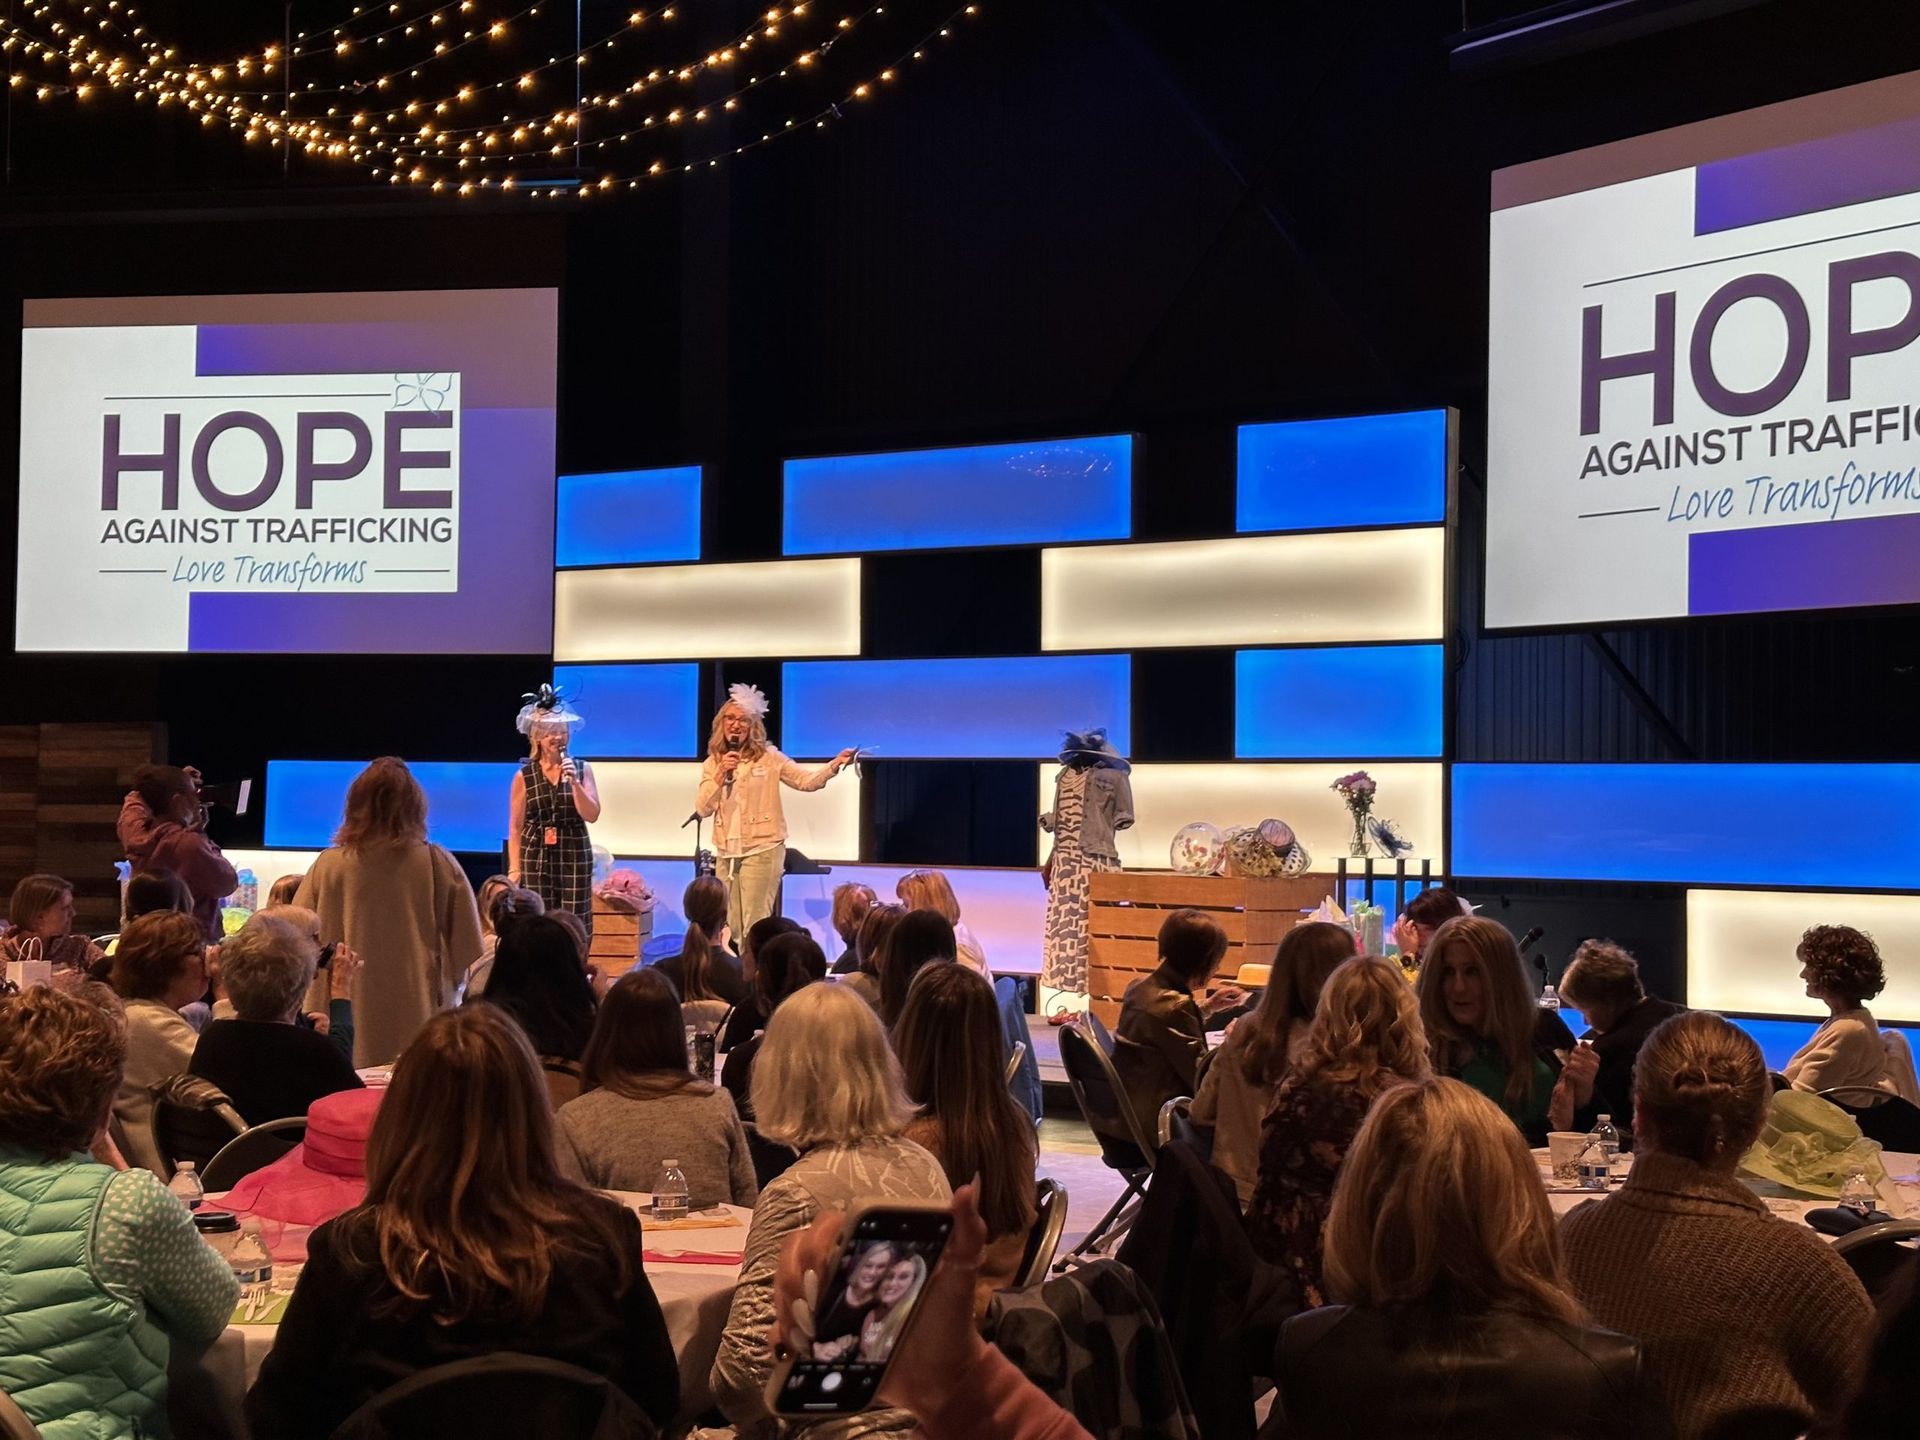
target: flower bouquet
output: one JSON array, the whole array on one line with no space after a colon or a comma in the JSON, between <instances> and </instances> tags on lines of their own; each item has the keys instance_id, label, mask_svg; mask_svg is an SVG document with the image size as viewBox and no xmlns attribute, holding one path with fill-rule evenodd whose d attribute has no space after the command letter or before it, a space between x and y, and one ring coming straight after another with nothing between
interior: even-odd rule
<instances>
[{"instance_id":1,"label":"flower bouquet","mask_svg":"<svg viewBox=\"0 0 1920 1440\"><path fill-rule=\"evenodd\" d=\"M1330 787L1340 794L1348 809L1352 823L1349 858L1364 858L1368 855L1369 835L1367 824L1377 791L1377 782L1363 769L1337 778Z\"/></svg>"}]
</instances>

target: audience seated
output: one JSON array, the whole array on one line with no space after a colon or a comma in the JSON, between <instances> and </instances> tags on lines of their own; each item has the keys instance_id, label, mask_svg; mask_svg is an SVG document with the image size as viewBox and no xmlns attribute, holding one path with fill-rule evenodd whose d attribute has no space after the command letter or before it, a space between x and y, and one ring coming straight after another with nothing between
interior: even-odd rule
<instances>
[{"instance_id":1,"label":"audience seated","mask_svg":"<svg viewBox=\"0 0 1920 1440\"><path fill-rule=\"evenodd\" d=\"M489 983L500 937L521 920L546 914L545 903L537 891L514 884L498 875L483 883L476 901L483 935L483 948L479 959L469 966L458 988L461 1003L482 997Z\"/></svg>"},{"instance_id":2,"label":"audience seated","mask_svg":"<svg viewBox=\"0 0 1920 1440\"><path fill-rule=\"evenodd\" d=\"M361 1403L429 1366L506 1351L564 1361L607 1377L663 1427L679 1407L679 1371L658 1303L641 1267L642 1230L632 1211L565 1180L556 1167L551 1114L535 1056L521 1031L492 1005L476 1005L433 1016L400 1058L368 1142L366 1203L317 1229L309 1239L309 1258L247 1403L252 1434L277 1440L325 1440Z\"/></svg>"},{"instance_id":3,"label":"audience seated","mask_svg":"<svg viewBox=\"0 0 1920 1440\"><path fill-rule=\"evenodd\" d=\"M878 1012L881 1001L881 975L886 953L895 929L908 912L900 905L875 903L863 921L856 942L857 968L841 983L863 999Z\"/></svg>"},{"instance_id":4,"label":"audience seated","mask_svg":"<svg viewBox=\"0 0 1920 1440\"><path fill-rule=\"evenodd\" d=\"M1570 1092L1555 1089L1562 1062L1555 1052L1571 1053L1576 1043L1557 1011L1540 1008L1525 964L1511 935L1497 921L1470 915L1441 924L1424 952L1417 984L1421 1013L1436 1073L1460 1079L1501 1106L1532 1146L1544 1145L1549 1128L1566 1130L1573 1120Z\"/></svg>"},{"instance_id":5,"label":"audience seated","mask_svg":"<svg viewBox=\"0 0 1920 1440\"><path fill-rule=\"evenodd\" d=\"M180 1008L201 998L207 989L206 943L198 919L178 912L156 912L132 922L123 933L112 962L112 984L125 1006L126 1063L113 1109L127 1148L126 1159L166 1178L167 1173L152 1132L152 1085L188 1070L199 1037L180 1013Z\"/></svg>"},{"instance_id":6,"label":"audience seated","mask_svg":"<svg viewBox=\"0 0 1920 1440\"><path fill-rule=\"evenodd\" d=\"M1228 936L1210 916L1200 910L1184 909L1173 912L1159 928L1157 969L1128 986L1116 1030L1114 1062L1138 1117L1151 1135L1161 1106L1170 1098L1196 1093L1199 1062L1206 1050L1207 1017L1242 1004L1245 995L1234 986L1221 986L1197 1004L1192 992L1210 982L1227 950Z\"/></svg>"},{"instance_id":7,"label":"audience seated","mask_svg":"<svg viewBox=\"0 0 1920 1440\"><path fill-rule=\"evenodd\" d=\"M711 1378L716 1401L742 1440L762 1440L776 1434L839 1437L908 1433L914 1420L901 1410L882 1409L816 1422L776 1422L764 1404L763 1387L773 1365L774 1278L784 1237L810 1223L823 1210L867 1198L949 1199L951 1190L936 1158L902 1135L913 1114L888 1040L871 1008L835 985L807 985L771 1017L753 1077L753 1101L762 1135L800 1151L799 1160L762 1191L745 1243L744 1262Z\"/></svg>"},{"instance_id":8,"label":"audience seated","mask_svg":"<svg viewBox=\"0 0 1920 1440\"><path fill-rule=\"evenodd\" d=\"M1872 937L1848 926L1816 926L1805 932L1797 951L1808 996L1827 1005L1829 1013L1809 1040L1786 1064L1784 1076L1797 1089L1816 1092L1846 1086L1866 1086L1895 1091L1878 1025L1864 1003L1884 990L1886 978L1882 959Z\"/></svg>"},{"instance_id":9,"label":"audience seated","mask_svg":"<svg viewBox=\"0 0 1920 1440\"><path fill-rule=\"evenodd\" d=\"M991 982L994 978L982 945L962 920L959 903L946 875L940 870L916 870L902 877L897 883L896 894L907 910L932 909L947 920L954 930L956 958L980 973Z\"/></svg>"},{"instance_id":10,"label":"audience seated","mask_svg":"<svg viewBox=\"0 0 1920 1440\"><path fill-rule=\"evenodd\" d=\"M1915 1370L1914 1357L1920 1354L1920 1265L1908 1265L1906 1276L1885 1298L1879 1331L1873 1342L1862 1380L1847 1409L1844 1423L1835 1432L1849 1440L1908 1440L1913 1431L1915 1416L1920 1413L1920 1370Z\"/></svg>"},{"instance_id":11,"label":"audience seated","mask_svg":"<svg viewBox=\"0 0 1920 1440\"><path fill-rule=\"evenodd\" d=\"M854 973L859 969L856 942L861 926L870 910L878 903L877 895L869 886L856 882L844 882L833 889L830 924L843 945L842 952L831 967L831 974L842 975Z\"/></svg>"},{"instance_id":12,"label":"audience seated","mask_svg":"<svg viewBox=\"0 0 1920 1440\"><path fill-rule=\"evenodd\" d=\"M456 986L482 948L477 910L468 880L452 855L427 839L425 794L403 761L389 755L372 761L348 787L342 822L332 846L317 856L295 896L296 903L320 915L322 941L346 941L365 962L355 990L355 1065L370 1066L389 1064L431 1016L451 1003Z\"/></svg>"},{"instance_id":13,"label":"audience seated","mask_svg":"<svg viewBox=\"0 0 1920 1440\"><path fill-rule=\"evenodd\" d=\"M124 887L122 898L122 928L141 915L165 911L192 912L194 899L184 882L170 870L159 868L132 871ZM107 945L106 953L111 956L113 945Z\"/></svg>"},{"instance_id":14,"label":"audience seated","mask_svg":"<svg viewBox=\"0 0 1920 1440\"><path fill-rule=\"evenodd\" d=\"M992 1436L996 1440L1092 1440L1087 1431L1020 1373L1013 1363L981 1338L971 1309L974 1271L982 1262L988 1229L975 1203L975 1188L967 1185L954 1193L954 1229L942 1259L916 1304L918 1318L895 1350L878 1398L913 1415L925 1440L961 1440L965 1437ZM790 1348L812 1338L811 1331L794 1326L797 1309L811 1317L808 1277L822 1274L835 1251L845 1216L828 1210L803 1231L791 1233L783 1247L775 1287L776 1334Z\"/></svg>"},{"instance_id":15,"label":"audience seated","mask_svg":"<svg viewBox=\"0 0 1920 1440\"><path fill-rule=\"evenodd\" d=\"M77 996L40 986L0 1000L0 1285L0 1385L48 1440L168 1434L167 1373L171 1350L198 1351L215 1341L230 1319L240 1288L224 1259L200 1240L188 1213L150 1172L105 1164L88 1151L111 1155L102 1132L120 1082L127 1038L102 987L88 986ZM200 931L190 917L181 917L197 939Z\"/></svg>"},{"instance_id":16,"label":"audience seated","mask_svg":"<svg viewBox=\"0 0 1920 1440\"><path fill-rule=\"evenodd\" d=\"M1421 891L1410 899L1403 914L1396 919L1392 935L1403 966L1417 966L1440 927L1450 920L1472 914L1472 910L1458 893L1444 886L1433 886Z\"/></svg>"},{"instance_id":17,"label":"audience seated","mask_svg":"<svg viewBox=\"0 0 1920 1440\"><path fill-rule=\"evenodd\" d=\"M137 771L133 790L124 798L116 829L127 859L137 869L165 868L180 877L193 897L192 911L203 927L204 940L212 944L221 940L221 903L238 886L238 873L204 831L208 812L200 799L197 773L179 767L151 765Z\"/></svg>"},{"instance_id":18,"label":"audience seated","mask_svg":"<svg viewBox=\"0 0 1920 1440\"><path fill-rule=\"evenodd\" d=\"M1271 1107L1276 1089L1302 1051L1321 988L1334 968L1354 955L1354 937L1345 927L1323 922L1304 922L1290 930L1276 948L1269 980L1254 1011L1234 1022L1223 1043L1202 1061L1198 1088L1194 1093L1191 1117L1196 1124L1214 1127L1210 1162L1233 1179L1243 1210L1252 1197L1260 1161L1262 1121Z\"/></svg>"},{"instance_id":19,"label":"audience seated","mask_svg":"<svg viewBox=\"0 0 1920 1440\"><path fill-rule=\"evenodd\" d=\"M482 938L482 947L478 956L467 969L458 989L460 1002L483 995L491 967L498 939L494 916L494 907L507 893L516 888L508 877L502 874L495 874L485 879L475 892L476 906Z\"/></svg>"},{"instance_id":20,"label":"audience seated","mask_svg":"<svg viewBox=\"0 0 1920 1440\"><path fill-rule=\"evenodd\" d=\"M695 1077L689 1069L682 1008L670 982L651 968L635 968L613 985L603 1000L582 1062L584 1094L560 1107L557 1117L562 1170L597 1188L651 1192L666 1159L675 1159L686 1177L691 1207L702 1208L725 1202L752 1206L758 1193L746 1138L733 1101L727 1092Z\"/></svg>"},{"instance_id":21,"label":"audience seated","mask_svg":"<svg viewBox=\"0 0 1920 1440\"><path fill-rule=\"evenodd\" d=\"M1032 1121L1007 1088L999 1005L990 983L966 965L935 965L924 968L914 981L893 1036L908 1095L921 1109L904 1134L937 1157L951 1185L974 1183L990 1234L977 1279L976 1311L983 1315L992 1292L1015 1282L1036 1213L1035 1176L1037 1148Z\"/></svg>"},{"instance_id":22,"label":"audience seated","mask_svg":"<svg viewBox=\"0 0 1920 1440\"><path fill-rule=\"evenodd\" d=\"M1590 1027L1584 1036L1598 1060L1598 1068L1584 1094L1577 1085L1573 1095L1576 1111L1575 1128L1602 1113L1610 1115L1625 1144L1632 1144L1632 1077L1635 1060L1649 1033L1664 1020L1685 1011L1683 1006L1645 994L1634 955L1608 940L1590 939L1579 945L1562 975L1559 987L1561 997L1584 1015Z\"/></svg>"},{"instance_id":23,"label":"audience seated","mask_svg":"<svg viewBox=\"0 0 1920 1440\"><path fill-rule=\"evenodd\" d=\"M288 923L307 940L316 957L316 971L295 1023L325 1036L351 1067L354 1053L354 1022L351 986L360 969L360 956L343 941L328 947L321 945L319 917L310 909L290 904L272 904L255 913ZM222 996L213 1007L213 1019L231 1019L236 1015L231 1000ZM225 987L217 962L221 952L216 948L210 956L216 995L221 995ZM337 985L334 979L338 965L344 965L352 980Z\"/></svg>"},{"instance_id":24,"label":"audience seated","mask_svg":"<svg viewBox=\"0 0 1920 1440\"><path fill-rule=\"evenodd\" d=\"M769 1017L780 1004L803 987L824 980L827 969L824 954L809 934L799 932L778 934L768 942L758 956L755 986L757 1011L763 1007ZM765 1032L757 1031L727 1052L720 1079L742 1118L752 1122L751 1079L753 1066Z\"/></svg>"},{"instance_id":25,"label":"audience seated","mask_svg":"<svg viewBox=\"0 0 1920 1440\"><path fill-rule=\"evenodd\" d=\"M1599 1322L1640 1337L1662 1385L1679 1437L1799 1435L1812 1423L1833 1420L1859 1372L1875 1318L1870 1300L1846 1264L1811 1230L1775 1217L1735 1173L1740 1157L1760 1133L1772 1092L1764 1060L1753 1039L1715 1014L1698 1012L1671 1018L1656 1028L1641 1049L1634 1080L1637 1144L1633 1168L1621 1191L1569 1213L1562 1222L1573 1287Z\"/></svg>"},{"instance_id":26,"label":"audience seated","mask_svg":"<svg viewBox=\"0 0 1920 1440\"><path fill-rule=\"evenodd\" d=\"M764 1027L772 1010L758 986L758 956L772 940L781 935L804 933L804 928L796 922L781 916L766 916L750 927L741 951L739 965L746 997L736 1003L726 1017L716 1048L722 1053L729 1052Z\"/></svg>"},{"instance_id":27,"label":"audience seated","mask_svg":"<svg viewBox=\"0 0 1920 1440\"><path fill-rule=\"evenodd\" d=\"M268 893L268 905L272 906L293 904L301 883L304 879L304 872L281 875L271 883Z\"/></svg>"},{"instance_id":28,"label":"audience seated","mask_svg":"<svg viewBox=\"0 0 1920 1440\"><path fill-rule=\"evenodd\" d=\"M698 876L688 885L682 898L687 927L681 952L651 967L673 984L680 1001L720 999L736 1007L748 998L748 989L739 964L725 946L730 934L726 921L728 894L725 884L713 876Z\"/></svg>"},{"instance_id":29,"label":"audience seated","mask_svg":"<svg viewBox=\"0 0 1920 1440\"><path fill-rule=\"evenodd\" d=\"M897 1023L909 990L920 969L931 963L953 963L958 955L952 924L934 909L909 910L897 923L888 938L880 976L880 1015L890 1030Z\"/></svg>"},{"instance_id":30,"label":"audience seated","mask_svg":"<svg viewBox=\"0 0 1920 1440\"><path fill-rule=\"evenodd\" d=\"M480 1003L498 1008L518 1022L540 1059L579 1063L595 1024L596 1000L572 934L549 914L515 922L500 939L486 993Z\"/></svg>"},{"instance_id":31,"label":"audience seated","mask_svg":"<svg viewBox=\"0 0 1920 1440\"><path fill-rule=\"evenodd\" d=\"M299 1025L302 1003L315 972L317 952L309 937L281 914L258 913L219 948L221 975L236 1018L213 1020L199 1037L187 1069L219 1086L249 1125L304 1115L315 1098L362 1085L348 1058L331 1039ZM332 992L338 1001L348 997L359 965L349 952L329 967Z\"/></svg>"},{"instance_id":32,"label":"audience seated","mask_svg":"<svg viewBox=\"0 0 1920 1440\"><path fill-rule=\"evenodd\" d=\"M1258 1180L1246 1220L1249 1239L1260 1257L1288 1267L1307 1308L1328 1303L1321 1265L1322 1234L1344 1159L1374 1100L1392 1086L1428 1079L1432 1071L1416 999L1397 964L1377 957L1351 957L1337 967L1327 982L1301 1052L1283 1081L1261 1132Z\"/></svg>"},{"instance_id":33,"label":"audience seated","mask_svg":"<svg viewBox=\"0 0 1920 1440\"><path fill-rule=\"evenodd\" d=\"M1537 1166L1510 1122L1486 1097L1454 1079L1430 1078L1389 1088L1376 1101L1346 1157L1325 1231L1324 1269L1335 1305L1303 1313L1285 1322L1276 1359L1278 1395L1264 1435L1310 1440L1419 1435L1424 1440L1483 1440L1500 1435L1594 1440L1665 1435L1666 1425L1634 1340L1587 1326L1567 1287L1561 1248Z\"/></svg>"},{"instance_id":34,"label":"audience seated","mask_svg":"<svg viewBox=\"0 0 1920 1440\"><path fill-rule=\"evenodd\" d=\"M82 985L104 956L102 951L88 936L72 933L75 912L72 884L60 876L45 873L26 876L13 888L9 908L10 930L0 940L0 967L15 961L48 961L54 986L70 992Z\"/></svg>"}]
</instances>

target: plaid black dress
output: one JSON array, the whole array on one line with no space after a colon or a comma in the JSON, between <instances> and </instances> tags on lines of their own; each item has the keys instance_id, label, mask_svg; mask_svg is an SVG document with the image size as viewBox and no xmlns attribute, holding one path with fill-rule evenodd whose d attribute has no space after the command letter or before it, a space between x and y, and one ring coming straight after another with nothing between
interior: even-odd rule
<instances>
[{"instance_id":1,"label":"plaid black dress","mask_svg":"<svg viewBox=\"0 0 1920 1440\"><path fill-rule=\"evenodd\" d=\"M520 838L522 884L539 894L548 910L565 909L578 915L592 933L591 890L593 863L587 826L574 807L571 783L550 783L537 760L530 757L521 767L525 793L525 812Z\"/></svg>"}]
</instances>

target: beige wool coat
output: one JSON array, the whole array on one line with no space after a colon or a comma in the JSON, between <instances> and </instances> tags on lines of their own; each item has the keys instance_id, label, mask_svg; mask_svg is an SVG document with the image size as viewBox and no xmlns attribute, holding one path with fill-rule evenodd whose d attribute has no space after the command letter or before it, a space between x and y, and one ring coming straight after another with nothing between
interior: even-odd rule
<instances>
[{"instance_id":1,"label":"beige wool coat","mask_svg":"<svg viewBox=\"0 0 1920 1440\"><path fill-rule=\"evenodd\" d=\"M447 851L426 841L354 851L333 846L320 854L304 877L294 902L318 913L322 943L344 941L361 956L362 968L354 987L355 1066L386 1065L396 1058L430 1016L452 1004L454 984L480 955L483 945L474 895L465 874Z\"/></svg>"}]
</instances>

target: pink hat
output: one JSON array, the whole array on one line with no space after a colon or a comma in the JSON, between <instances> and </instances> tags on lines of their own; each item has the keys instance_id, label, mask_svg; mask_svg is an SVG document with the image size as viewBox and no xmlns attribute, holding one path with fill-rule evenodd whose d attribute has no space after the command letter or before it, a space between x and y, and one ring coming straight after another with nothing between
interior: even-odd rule
<instances>
[{"instance_id":1,"label":"pink hat","mask_svg":"<svg viewBox=\"0 0 1920 1440\"><path fill-rule=\"evenodd\" d=\"M317 1226L363 1203L366 1188L365 1155L367 1141L384 1088L344 1090L315 1100L310 1106L304 1141L283 1157L243 1178L225 1197L224 1207L238 1214L259 1216L299 1225Z\"/></svg>"}]
</instances>

